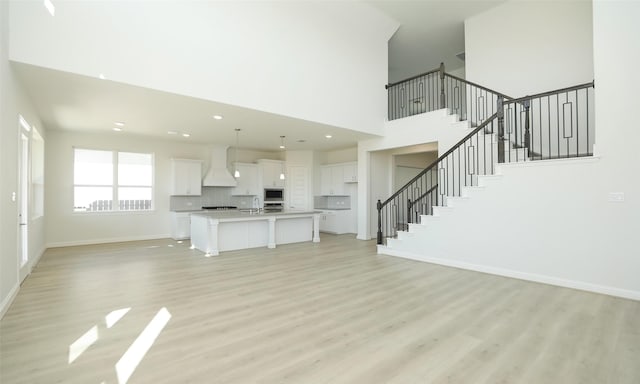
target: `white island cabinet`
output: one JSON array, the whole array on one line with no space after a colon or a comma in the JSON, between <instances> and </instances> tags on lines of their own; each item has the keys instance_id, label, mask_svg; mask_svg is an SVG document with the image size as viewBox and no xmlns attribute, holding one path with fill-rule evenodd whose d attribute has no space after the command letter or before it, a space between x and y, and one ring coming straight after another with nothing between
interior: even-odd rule
<instances>
[{"instance_id":1,"label":"white island cabinet","mask_svg":"<svg viewBox=\"0 0 640 384\"><path fill-rule=\"evenodd\" d=\"M304 212L294 211L290 212L254 213L231 211L225 212L215 212L195 213L191 215L191 242L193 247L205 253L209 256L214 256L224 251L261 247L274 248L280 244L303 242L319 242L319 213L314 211Z\"/></svg>"}]
</instances>

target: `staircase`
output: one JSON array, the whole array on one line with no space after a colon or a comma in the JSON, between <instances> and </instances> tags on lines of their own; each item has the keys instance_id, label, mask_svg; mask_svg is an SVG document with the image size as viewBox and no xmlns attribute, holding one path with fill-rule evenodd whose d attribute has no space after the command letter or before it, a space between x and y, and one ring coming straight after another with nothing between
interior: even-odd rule
<instances>
[{"instance_id":1,"label":"staircase","mask_svg":"<svg viewBox=\"0 0 640 384\"><path fill-rule=\"evenodd\" d=\"M383 202L378 201L378 229L377 233L378 253L394 255L424 260L429 253L430 238L445 226L450 230L455 230L456 211L472 204L475 197L489 193L492 185L501 182L503 165L535 161L592 156L594 135L593 114L593 82L515 99L500 93L445 73L443 64L439 69L387 86L389 97L389 120L432 111L439 107L456 116L458 120L467 122L470 132L412 180Z\"/></svg>"}]
</instances>

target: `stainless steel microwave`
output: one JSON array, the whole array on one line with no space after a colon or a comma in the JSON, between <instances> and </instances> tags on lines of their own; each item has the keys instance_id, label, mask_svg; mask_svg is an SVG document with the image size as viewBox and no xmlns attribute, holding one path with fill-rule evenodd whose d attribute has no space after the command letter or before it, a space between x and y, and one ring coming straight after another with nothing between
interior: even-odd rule
<instances>
[{"instance_id":1,"label":"stainless steel microwave","mask_svg":"<svg viewBox=\"0 0 640 384\"><path fill-rule=\"evenodd\" d=\"M271 201L282 202L284 199L284 193L283 189L264 189L264 201L266 202Z\"/></svg>"}]
</instances>

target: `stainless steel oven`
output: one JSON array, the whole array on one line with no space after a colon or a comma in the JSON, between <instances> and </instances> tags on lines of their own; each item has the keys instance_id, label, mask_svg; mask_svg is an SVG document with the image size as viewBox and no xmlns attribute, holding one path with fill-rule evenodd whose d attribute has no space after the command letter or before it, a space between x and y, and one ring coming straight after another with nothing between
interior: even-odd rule
<instances>
[{"instance_id":1,"label":"stainless steel oven","mask_svg":"<svg viewBox=\"0 0 640 384\"><path fill-rule=\"evenodd\" d=\"M268 188L264 189L264 202L283 202L284 200L284 193L283 189L274 189Z\"/></svg>"},{"instance_id":2,"label":"stainless steel oven","mask_svg":"<svg viewBox=\"0 0 640 384\"><path fill-rule=\"evenodd\" d=\"M279 188L265 188L264 191L264 196L263 207L266 212L276 212L283 211L284 207L284 190Z\"/></svg>"}]
</instances>

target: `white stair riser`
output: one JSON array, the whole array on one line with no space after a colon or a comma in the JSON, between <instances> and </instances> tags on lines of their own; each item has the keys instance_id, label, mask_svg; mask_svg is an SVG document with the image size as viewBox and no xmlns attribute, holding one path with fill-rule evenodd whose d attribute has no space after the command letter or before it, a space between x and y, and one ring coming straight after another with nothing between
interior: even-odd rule
<instances>
[{"instance_id":1,"label":"white stair riser","mask_svg":"<svg viewBox=\"0 0 640 384\"><path fill-rule=\"evenodd\" d=\"M440 218L438 216L428 215L420 215L420 223L426 225L427 225L432 222L436 222L439 221Z\"/></svg>"},{"instance_id":2,"label":"white stair riser","mask_svg":"<svg viewBox=\"0 0 640 384\"><path fill-rule=\"evenodd\" d=\"M410 239L414 237L415 235L415 233L403 231L398 231L397 233L397 237L399 240Z\"/></svg>"},{"instance_id":3,"label":"white stair riser","mask_svg":"<svg viewBox=\"0 0 640 384\"><path fill-rule=\"evenodd\" d=\"M435 216L447 216L453 214L454 209L452 207L448 207L436 206L438 207L433 207L434 215Z\"/></svg>"},{"instance_id":4,"label":"white stair riser","mask_svg":"<svg viewBox=\"0 0 640 384\"><path fill-rule=\"evenodd\" d=\"M430 228L430 226L425 224L410 224L409 227L409 233L422 234L420 233L428 232Z\"/></svg>"},{"instance_id":5,"label":"white stair riser","mask_svg":"<svg viewBox=\"0 0 640 384\"><path fill-rule=\"evenodd\" d=\"M465 205L469 200L469 198L465 197L455 197L447 196L446 198L445 196L445 201L446 207L453 207Z\"/></svg>"}]
</instances>

